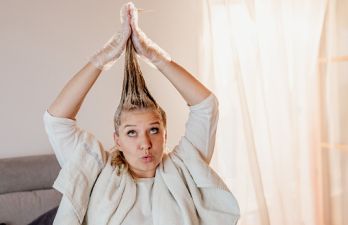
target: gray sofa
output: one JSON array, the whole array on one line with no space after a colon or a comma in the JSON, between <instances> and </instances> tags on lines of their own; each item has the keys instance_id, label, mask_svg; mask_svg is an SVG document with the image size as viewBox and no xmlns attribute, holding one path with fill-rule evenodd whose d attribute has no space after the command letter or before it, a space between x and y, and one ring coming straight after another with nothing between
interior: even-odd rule
<instances>
[{"instance_id":1,"label":"gray sofa","mask_svg":"<svg viewBox=\"0 0 348 225\"><path fill-rule=\"evenodd\" d=\"M60 204L61 194L52 188L53 183L59 172L60 167L54 155L39 155L37 156L32 156L13 158L0 159L0 224L4 223L7 225L26 225L42 214L55 207Z\"/></svg>"}]
</instances>

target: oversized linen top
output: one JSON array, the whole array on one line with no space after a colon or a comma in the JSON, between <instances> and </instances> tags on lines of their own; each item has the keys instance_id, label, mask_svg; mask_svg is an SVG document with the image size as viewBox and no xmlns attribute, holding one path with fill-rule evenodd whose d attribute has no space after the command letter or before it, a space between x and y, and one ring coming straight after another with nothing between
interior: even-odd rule
<instances>
[{"instance_id":1,"label":"oversized linen top","mask_svg":"<svg viewBox=\"0 0 348 225\"><path fill-rule=\"evenodd\" d=\"M93 135L77 126L76 120L54 117L46 111L44 115L44 124L50 142L55 152L57 158L62 168L53 186L57 190L61 192L63 196L54 223L55 225L66 224L73 225L78 224L111 225L131 224L139 219L133 209L140 210L145 205L137 195L151 193L147 203L151 210L152 219L146 221L156 225L220 225L236 224L239 217L239 208L236 199L219 176L208 166L213 153L218 116L218 101L212 93L209 97L197 104L189 107L190 111L184 135L177 146L170 153L165 153L161 162L157 168L150 192L141 191L128 172L123 172L119 177L116 173L116 168L111 166L111 157L109 152L105 151L101 143Z\"/></svg>"}]
</instances>

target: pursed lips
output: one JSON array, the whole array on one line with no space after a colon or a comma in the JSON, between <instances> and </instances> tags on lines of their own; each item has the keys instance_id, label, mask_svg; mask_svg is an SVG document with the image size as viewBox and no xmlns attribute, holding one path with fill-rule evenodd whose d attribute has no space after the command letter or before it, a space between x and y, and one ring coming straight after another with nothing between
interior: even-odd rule
<instances>
[{"instance_id":1,"label":"pursed lips","mask_svg":"<svg viewBox=\"0 0 348 225\"><path fill-rule=\"evenodd\" d=\"M141 159L146 162L148 162L152 161L153 157L151 154L149 154L147 155L142 157Z\"/></svg>"},{"instance_id":2,"label":"pursed lips","mask_svg":"<svg viewBox=\"0 0 348 225\"><path fill-rule=\"evenodd\" d=\"M152 154L149 154L142 157L143 158L147 158L152 157Z\"/></svg>"}]
</instances>

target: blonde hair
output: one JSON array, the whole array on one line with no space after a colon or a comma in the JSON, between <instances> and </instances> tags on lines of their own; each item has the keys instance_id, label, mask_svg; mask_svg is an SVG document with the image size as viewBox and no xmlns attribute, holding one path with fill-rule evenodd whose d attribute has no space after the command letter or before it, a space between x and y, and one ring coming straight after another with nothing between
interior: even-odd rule
<instances>
[{"instance_id":1,"label":"blonde hair","mask_svg":"<svg viewBox=\"0 0 348 225\"><path fill-rule=\"evenodd\" d=\"M140 110L151 110L158 114L162 121L165 128L166 128L166 114L164 110L159 106L148 90L144 79L138 62L136 53L131 39L128 39L126 46L125 56L125 60L124 77L121 96L120 102L114 115L114 123L115 133L119 136L119 128L121 124L121 117L122 113ZM116 168L117 175L120 175L123 170L128 170L134 178L133 172L129 169L129 166L122 152L118 149L114 148L114 150L112 153L111 165Z\"/></svg>"}]
</instances>

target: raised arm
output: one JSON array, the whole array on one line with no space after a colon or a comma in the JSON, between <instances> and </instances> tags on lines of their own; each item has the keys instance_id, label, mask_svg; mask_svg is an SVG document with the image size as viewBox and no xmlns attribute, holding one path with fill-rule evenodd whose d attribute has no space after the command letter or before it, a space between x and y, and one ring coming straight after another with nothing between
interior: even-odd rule
<instances>
[{"instance_id":1,"label":"raised arm","mask_svg":"<svg viewBox=\"0 0 348 225\"><path fill-rule=\"evenodd\" d=\"M125 47L126 43L130 36L131 30L129 23L129 4L125 4L121 10L121 15L122 27L104 46L101 50L97 52L83 68L75 75L71 79L64 87L58 96L50 106L44 116L44 121L45 129L53 149L61 166L76 152L75 150L82 144L92 146L99 146L100 151L97 152L97 160L105 161L105 154L98 140L93 135L78 127L75 118L82 104L84 99L93 85L100 75L102 71L108 69L118 59Z\"/></svg>"},{"instance_id":2,"label":"raised arm","mask_svg":"<svg viewBox=\"0 0 348 225\"><path fill-rule=\"evenodd\" d=\"M82 104L85 97L101 73L102 70L105 70L112 66L119 57L124 49L127 41L130 36L131 32L129 24L129 4L125 4L121 10L121 21L122 23L120 31L115 34L105 45L101 50L94 55L91 59L65 86L53 103L48 109L48 111L52 116L75 119L80 107Z\"/></svg>"},{"instance_id":3,"label":"raised arm","mask_svg":"<svg viewBox=\"0 0 348 225\"><path fill-rule=\"evenodd\" d=\"M88 63L75 75L74 75L72 79L67 83L58 96L50 106L47 111L53 116L56 117L67 118L75 120L75 118L85 97L99 76L102 71L90 63Z\"/></svg>"},{"instance_id":4,"label":"raised arm","mask_svg":"<svg viewBox=\"0 0 348 225\"><path fill-rule=\"evenodd\" d=\"M146 36L138 26L138 14L135 6L131 3L130 10L132 34L132 40L136 50L138 54L142 55L146 58L160 70L174 86L182 96L189 105L194 105L199 103L206 98L211 94L209 90L192 75L182 67L173 61L168 54Z\"/></svg>"},{"instance_id":5,"label":"raised arm","mask_svg":"<svg viewBox=\"0 0 348 225\"><path fill-rule=\"evenodd\" d=\"M201 102L208 97L211 93L207 88L192 75L182 67L171 60L172 61L165 61L157 66L157 67L167 78L174 86L182 96L189 105L195 105Z\"/></svg>"}]
</instances>

